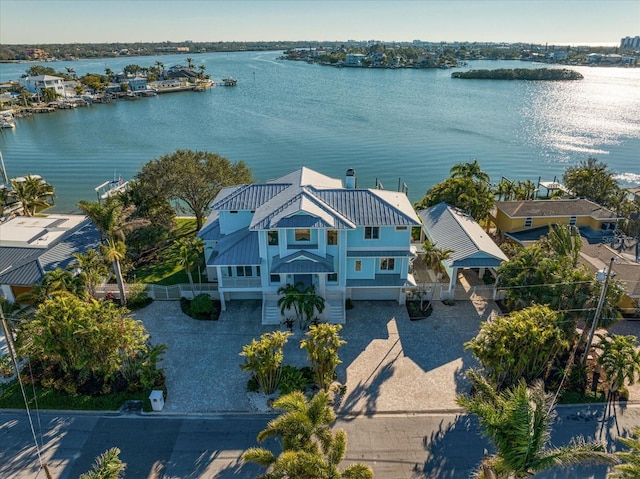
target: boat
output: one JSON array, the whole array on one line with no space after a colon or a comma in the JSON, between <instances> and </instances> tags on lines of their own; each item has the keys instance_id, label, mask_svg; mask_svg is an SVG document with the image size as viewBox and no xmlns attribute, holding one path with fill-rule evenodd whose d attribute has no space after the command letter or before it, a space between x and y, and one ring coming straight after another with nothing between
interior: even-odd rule
<instances>
[{"instance_id":1,"label":"boat","mask_svg":"<svg viewBox=\"0 0 640 479\"><path fill-rule=\"evenodd\" d=\"M96 193L98 198L98 201L105 200L115 195L126 191L129 185L129 181L124 181L120 176L120 178L108 181L105 182L95 188Z\"/></svg>"},{"instance_id":2,"label":"boat","mask_svg":"<svg viewBox=\"0 0 640 479\"><path fill-rule=\"evenodd\" d=\"M221 81L223 86L228 86L233 87L237 85L237 80L231 77L226 77L228 78L223 78Z\"/></svg>"},{"instance_id":3,"label":"boat","mask_svg":"<svg viewBox=\"0 0 640 479\"><path fill-rule=\"evenodd\" d=\"M15 128L15 122L12 110L3 110L5 111L0 111L0 128Z\"/></svg>"}]
</instances>

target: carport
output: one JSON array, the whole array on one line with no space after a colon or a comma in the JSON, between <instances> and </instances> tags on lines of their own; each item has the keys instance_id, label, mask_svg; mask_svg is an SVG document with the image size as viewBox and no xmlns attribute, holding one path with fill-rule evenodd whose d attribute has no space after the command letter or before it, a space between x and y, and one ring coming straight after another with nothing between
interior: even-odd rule
<instances>
[{"instance_id":1,"label":"carport","mask_svg":"<svg viewBox=\"0 0 640 479\"><path fill-rule=\"evenodd\" d=\"M421 243L427 238L438 247L453 250L451 257L442 262L450 278L449 291L454 291L457 281L458 269L479 268L481 278L484 270L489 269L495 270L503 261L509 261L506 256L491 238L470 215L443 202L417 212L422 222Z\"/></svg>"}]
</instances>

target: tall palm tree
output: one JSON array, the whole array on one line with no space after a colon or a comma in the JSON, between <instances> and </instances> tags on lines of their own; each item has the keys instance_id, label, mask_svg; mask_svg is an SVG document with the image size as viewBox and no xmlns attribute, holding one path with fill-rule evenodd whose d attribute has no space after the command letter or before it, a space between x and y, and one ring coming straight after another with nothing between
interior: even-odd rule
<instances>
[{"instance_id":1,"label":"tall palm tree","mask_svg":"<svg viewBox=\"0 0 640 479\"><path fill-rule=\"evenodd\" d=\"M126 305L126 295L120 261L124 259L126 255L126 247L124 243L119 241L117 242L110 238L105 245L101 245L101 253L106 260L112 263L114 273L118 285L120 296L120 305Z\"/></svg>"},{"instance_id":2,"label":"tall palm tree","mask_svg":"<svg viewBox=\"0 0 640 479\"><path fill-rule=\"evenodd\" d=\"M580 252L582 245L582 240L578 230L575 226L554 224L549 225L549 231L547 236L542 242L543 247L556 254L570 258L573 267L577 266L580 256Z\"/></svg>"},{"instance_id":3,"label":"tall palm tree","mask_svg":"<svg viewBox=\"0 0 640 479\"><path fill-rule=\"evenodd\" d=\"M38 176L27 175L23 180L10 180L12 188L17 199L22 203L26 216L33 216L36 212L38 208L47 208L53 205L53 198L55 198L54 187Z\"/></svg>"},{"instance_id":4,"label":"tall palm tree","mask_svg":"<svg viewBox=\"0 0 640 479\"><path fill-rule=\"evenodd\" d=\"M100 233L100 238L102 243L109 239L125 242L126 234L135 229L149 224L148 220L138 218L130 219L136 209L134 205L124 207L121 202L117 197L110 197L104 203L81 200L77 204L79 209L90 218Z\"/></svg>"},{"instance_id":5,"label":"tall palm tree","mask_svg":"<svg viewBox=\"0 0 640 479\"><path fill-rule=\"evenodd\" d=\"M259 433L257 438L260 443L269 438L280 437L283 451L277 458L271 450L256 447L248 449L242 456L244 461L253 462L269 469L263 478L300 479L338 479L342 478L361 479L373 479L373 471L367 465L356 463L350 465L341 471L337 468L346 455L346 432L339 430L333 435L330 425L335 421L335 413L329 405L329 395L321 391L309 400L303 393L297 391L281 397L274 402L274 407L285 411L282 415L270 421L265 429Z\"/></svg>"},{"instance_id":6,"label":"tall palm tree","mask_svg":"<svg viewBox=\"0 0 640 479\"><path fill-rule=\"evenodd\" d=\"M490 180L489 175L483 171L477 159L475 159L471 162L456 163L450 170L451 177L456 178L458 177L463 178L470 178L478 181L484 183L488 184Z\"/></svg>"},{"instance_id":7,"label":"tall palm tree","mask_svg":"<svg viewBox=\"0 0 640 479\"><path fill-rule=\"evenodd\" d=\"M187 67L189 70L193 70L194 66L193 58L189 57L186 58L187 63Z\"/></svg>"},{"instance_id":8,"label":"tall palm tree","mask_svg":"<svg viewBox=\"0 0 640 479\"><path fill-rule=\"evenodd\" d=\"M303 330L308 326L315 315L316 311L320 314L325 310L325 301L323 297L317 294L317 291L314 285L310 285L302 291L299 297L300 303L299 308L305 322Z\"/></svg>"},{"instance_id":9,"label":"tall palm tree","mask_svg":"<svg viewBox=\"0 0 640 479\"><path fill-rule=\"evenodd\" d=\"M178 257L179 263L185 270L188 276L192 292L195 297L195 289L192 274L193 267L196 266L202 257L204 246L202 239L198 238L183 238L177 243L178 249Z\"/></svg>"},{"instance_id":10,"label":"tall palm tree","mask_svg":"<svg viewBox=\"0 0 640 479\"><path fill-rule=\"evenodd\" d=\"M563 467L575 464L589 462L605 464L615 464L615 458L606 452L604 445L597 443L587 443L582 438L574 439L569 445L559 448L548 447L552 422L555 416L554 404L551 395L544 393L544 385L540 382L529 388L523 380L517 386L499 392L481 376L477 372L469 371L469 377L473 384L475 392L472 396L458 396L457 403L469 413L475 414L478 418L484 435L490 439L496 450L496 454L484 458L477 476L484 478L524 478L557 466Z\"/></svg>"},{"instance_id":11,"label":"tall palm tree","mask_svg":"<svg viewBox=\"0 0 640 479\"><path fill-rule=\"evenodd\" d=\"M300 308L302 292L299 290L303 283L289 284L279 288L277 292L280 296L277 303L280 308L281 314L284 316L287 310L293 309L295 313L296 319L300 319L302 312Z\"/></svg>"},{"instance_id":12,"label":"tall palm tree","mask_svg":"<svg viewBox=\"0 0 640 479\"><path fill-rule=\"evenodd\" d=\"M636 378L640 378L640 352L636 352L637 342L636 336L630 335L616 335L608 333L606 334L598 334L600 342L593 346L601 352L597 362L601 365L609 383L610 392L614 394L620 390L626 382L630 385L635 383Z\"/></svg>"}]
</instances>

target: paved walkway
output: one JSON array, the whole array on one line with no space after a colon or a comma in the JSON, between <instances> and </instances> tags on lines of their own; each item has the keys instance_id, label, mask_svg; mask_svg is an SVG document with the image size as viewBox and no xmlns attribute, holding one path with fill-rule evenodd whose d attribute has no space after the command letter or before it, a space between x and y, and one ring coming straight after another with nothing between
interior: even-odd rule
<instances>
[{"instance_id":1,"label":"paved walkway","mask_svg":"<svg viewBox=\"0 0 640 479\"><path fill-rule=\"evenodd\" d=\"M338 408L339 413L364 414L411 411L439 411L456 408L455 394L469 390L463 372L476 364L470 353L464 350L463 343L476 335L481 321L486 319L495 307L493 303L461 301L450 307L436 301L431 318L413 322L408 319L405 307L393 302L355 302L355 307L347 312L347 320L340 335L348 342L338 352L343 363L338 367L338 381L348 386ZM151 334L152 343L166 343L168 348L162 365L166 371L168 391L164 411L176 413L248 412L253 410L246 392L248 374L240 370L242 346L275 327L260 325L260 303L256 301L233 301L218 321L197 321L181 313L179 303L156 301L136 314ZM298 345L304 334L297 330L285 348L284 363L299 366L307 365L304 351Z\"/></svg>"}]
</instances>

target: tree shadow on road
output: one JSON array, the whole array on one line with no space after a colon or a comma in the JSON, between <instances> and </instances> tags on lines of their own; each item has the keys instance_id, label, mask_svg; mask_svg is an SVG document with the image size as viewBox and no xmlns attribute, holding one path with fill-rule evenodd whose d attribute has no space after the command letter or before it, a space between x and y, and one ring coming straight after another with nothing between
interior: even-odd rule
<instances>
[{"instance_id":1,"label":"tree shadow on road","mask_svg":"<svg viewBox=\"0 0 640 479\"><path fill-rule=\"evenodd\" d=\"M478 436L477 422L473 417L466 415L458 415L453 422L441 421L438 430L423 438L423 443L427 456L421 470L416 469L413 478L431 478L446 479L469 478L476 469L482 458L484 449L488 447L488 442L482 438Z\"/></svg>"},{"instance_id":2,"label":"tree shadow on road","mask_svg":"<svg viewBox=\"0 0 640 479\"><path fill-rule=\"evenodd\" d=\"M376 370L370 377L361 382L346 395L339 406L339 411L343 412L358 413L362 413L366 416L372 416L377 410L376 406L382 384L394 375L395 367L392 361L381 368ZM353 420L356 416L347 416L342 419L348 421Z\"/></svg>"}]
</instances>

